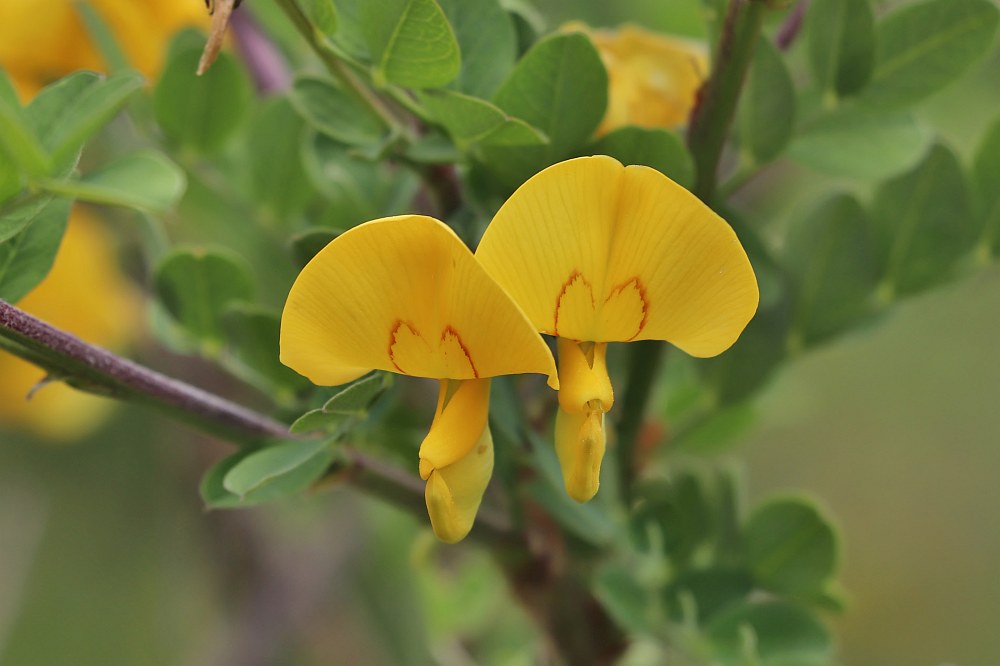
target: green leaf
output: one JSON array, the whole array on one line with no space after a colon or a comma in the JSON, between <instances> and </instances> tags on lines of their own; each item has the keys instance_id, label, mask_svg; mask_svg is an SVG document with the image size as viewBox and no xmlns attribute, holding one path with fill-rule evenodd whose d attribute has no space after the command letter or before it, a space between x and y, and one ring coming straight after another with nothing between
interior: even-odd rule
<instances>
[{"instance_id":1,"label":"green leaf","mask_svg":"<svg viewBox=\"0 0 1000 666\"><path fill-rule=\"evenodd\" d=\"M989 128L981 141L974 158L973 173L973 181L978 209L981 218L986 225L986 241L993 253L1000 252L1000 117L998 117Z\"/></svg>"},{"instance_id":2,"label":"green leaf","mask_svg":"<svg viewBox=\"0 0 1000 666\"><path fill-rule=\"evenodd\" d=\"M303 4L303 8L314 26L324 35L332 37L337 31L338 26L337 13L333 0L304 0Z\"/></svg>"},{"instance_id":3,"label":"green leaf","mask_svg":"<svg viewBox=\"0 0 1000 666\"><path fill-rule=\"evenodd\" d=\"M322 228L310 228L292 237L289 244L293 259L300 268L305 266L314 256L341 233L337 230Z\"/></svg>"},{"instance_id":4,"label":"green leaf","mask_svg":"<svg viewBox=\"0 0 1000 666\"><path fill-rule=\"evenodd\" d=\"M792 80L782 56L769 38L762 35L759 39L745 85L740 110L740 123L742 147L758 164L765 163L777 157L789 142L794 124L796 96Z\"/></svg>"},{"instance_id":5,"label":"green leaf","mask_svg":"<svg viewBox=\"0 0 1000 666\"><path fill-rule=\"evenodd\" d=\"M699 546L709 540L713 528L709 494L701 477L691 472L681 471L675 473L668 479L650 479L637 486L635 494L636 501L630 517L631 529L639 544L645 548L648 544L648 529L655 529L661 536L664 550L676 565L683 566L689 561Z\"/></svg>"},{"instance_id":6,"label":"green leaf","mask_svg":"<svg viewBox=\"0 0 1000 666\"><path fill-rule=\"evenodd\" d=\"M874 63L876 43L874 14L869 0L812 0L807 13L808 54L814 77L819 88L829 94L841 97L856 93L868 83Z\"/></svg>"},{"instance_id":7,"label":"green leaf","mask_svg":"<svg viewBox=\"0 0 1000 666\"><path fill-rule=\"evenodd\" d=\"M154 91L154 105L155 117L167 137L175 143L202 153L210 154L219 151L235 133L249 110L252 94L250 83L243 67L231 56L224 51L204 75L196 76L195 72L201 56L201 49L183 49L175 52L168 61Z\"/></svg>"},{"instance_id":8,"label":"green leaf","mask_svg":"<svg viewBox=\"0 0 1000 666\"><path fill-rule=\"evenodd\" d=\"M140 72L125 70L105 79L88 72L80 72L73 74L48 87L34 99L27 109L35 134L41 138L43 145L51 154L54 162L59 163L78 151L85 141L109 122L124 105L131 95L140 89L144 81Z\"/></svg>"},{"instance_id":9,"label":"green leaf","mask_svg":"<svg viewBox=\"0 0 1000 666\"><path fill-rule=\"evenodd\" d=\"M784 263L795 279L796 305L795 325L798 338L805 343L817 342L845 328L864 315L867 310L879 276L876 251L871 222L859 203L851 195L839 194L826 199L806 215L794 220L785 244Z\"/></svg>"},{"instance_id":10,"label":"green leaf","mask_svg":"<svg viewBox=\"0 0 1000 666\"><path fill-rule=\"evenodd\" d=\"M543 168L579 153L601 122L607 106L608 77L599 55L589 39L579 32L551 36L535 44L519 62L494 97L495 104L509 115L521 119L545 133L549 137L550 143L542 147L492 148L484 152L483 161L499 178L505 187L512 189Z\"/></svg>"},{"instance_id":11,"label":"green leaf","mask_svg":"<svg viewBox=\"0 0 1000 666\"><path fill-rule=\"evenodd\" d=\"M647 633L654 629L651 610L654 607L650 592L639 584L632 569L616 563L603 565L598 571L594 581L594 590L597 597L620 627L627 628L630 632Z\"/></svg>"},{"instance_id":12,"label":"green leaf","mask_svg":"<svg viewBox=\"0 0 1000 666\"><path fill-rule=\"evenodd\" d=\"M706 632L718 656L733 665L759 662L747 660L747 632L751 633L751 653L759 657L762 666L823 666L831 656L832 642L826 629L812 614L798 607L780 601L745 602L728 609L717 616L709 624Z\"/></svg>"},{"instance_id":13,"label":"green leaf","mask_svg":"<svg viewBox=\"0 0 1000 666\"><path fill-rule=\"evenodd\" d=\"M876 62L868 90L864 98L867 103L881 108L911 105L925 98L958 78L986 53L992 42L1000 16L1000 12L992 0L929 0L901 7L892 12L877 24L877 49Z\"/></svg>"},{"instance_id":14,"label":"green leaf","mask_svg":"<svg viewBox=\"0 0 1000 666\"><path fill-rule=\"evenodd\" d=\"M330 137L349 145L365 146L379 144L384 141L388 133L388 129L377 115L353 93L345 90L332 80L320 76L304 75L296 78L290 96L291 101L296 110L317 130Z\"/></svg>"},{"instance_id":15,"label":"green leaf","mask_svg":"<svg viewBox=\"0 0 1000 666\"><path fill-rule=\"evenodd\" d=\"M460 48L462 64L458 78L450 84L455 89L476 97L490 98L513 67L517 54L517 37L511 17L501 6L498 0L440 0L439 3L453 29Z\"/></svg>"},{"instance_id":16,"label":"green leaf","mask_svg":"<svg viewBox=\"0 0 1000 666\"><path fill-rule=\"evenodd\" d=\"M329 447L325 452L318 453L294 469L280 475L272 477L268 482L241 496L232 492L225 487L224 481L230 471L258 452L250 451L240 451L222 460L211 468L204 476L200 485L200 494L207 508L214 509L248 507L275 501L283 498L300 494L306 490L327 471L336 456Z\"/></svg>"},{"instance_id":17,"label":"green leaf","mask_svg":"<svg viewBox=\"0 0 1000 666\"><path fill-rule=\"evenodd\" d=\"M915 292L947 279L958 260L972 247L979 237L983 223L973 212L963 170L954 154L944 146L936 145L925 160L913 170L883 184L876 192L872 212L884 274L884 297Z\"/></svg>"},{"instance_id":18,"label":"green leaf","mask_svg":"<svg viewBox=\"0 0 1000 666\"><path fill-rule=\"evenodd\" d=\"M3 204L20 192L23 185L23 176L3 150L0 148L0 215L4 215L3 209ZM2 223L0 223L0 228L2 228ZM4 233L0 230L0 234Z\"/></svg>"},{"instance_id":19,"label":"green leaf","mask_svg":"<svg viewBox=\"0 0 1000 666\"><path fill-rule=\"evenodd\" d=\"M519 119L510 117L491 103L465 94L447 90L442 90L421 94L420 100L431 115L431 119L444 127L452 137L460 149L475 144L504 146L537 145L547 143L547 137L541 132Z\"/></svg>"},{"instance_id":20,"label":"green leaf","mask_svg":"<svg viewBox=\"0 0 1000 666\"><path fill-rule=\"evenodd\" d=\"M412 212L411 202L419 186L418 177L410 170L399 170L384 164L361 159L350 153L347 148L324 135L318 133L306 137L303 149L303 160L308 177L314 186L329 202L325 217L316 223L330 227L339 232L371 219Z\"/></svg>"},{"instance_id":21,"label":"green leaf","mask_svg":"<svg viewBox=\"0 0 1000 666\"><path fill-rule=\"evenodd\" d=\"M773 592L797 598L815 595L828 585L837 568L839 555L839 546L837 534L832 524L812 501L801 498L779 498L760 504L751 514L743 531L748 564L758 585Z\"/></svg>"},{"instance_id":22,"label":"green leaf","mask_svg":"<svg viewBox=\"0 0 1000 666\"><path fill-rule=\"evenodd\" d=\"M97 171L88 174L82 180L44 181L41 185L48 191L81 199L89 202L129 207L157 214L167 213L178 201L186 188L186 177L181 169L162 154L149 150L144 150L119 159Z\"/></svg>"},{"instance_id":23,"label":"green leaf","mask_svg":"<svg viewBox=\"0 0 1000 666\"><path fill-rule=\"evenodd\" d=\"M280 221L300 213L316 195L305 173L301 152L305 123L286 97L275 97L264 101L256 111L251 123L247 141L252 196Z\"/></svg>"},{"instance_id":24,"label":"green leaf","mask_svg":"<svg viewBox=\"0 0 1000 666\"><path fill-rule=\"evenodd\" d=\"M154 290L170 315L193 339L201 341L209 354L221 347L223 336L223 314L231 304L250 301L254 290L249 268L241 258L227 251L195 250L176 250L165 258L156 271Z\"/></svg>"},{"instance_id":25,"label":"green leaf","mask_svg":"<svg viewBox=\"0 0 1000 666\"><path fill-rule=\"evenodd\" d=\"M0 107L0 152L6 155L9 161L31 176L42 176L49 173L52 162L31 129L25 110L19 105L16 95L6 74L0 68Z\"/></svg>"},{"instance_id":26,"label":"green leaf","mask_svg":"<svg viewBox=\"0 0 1000 666\"><path fill-rule=\"evenodd\" d=\"M703 418L690 427L681 429L676 435L671 444L679 451L701 455L712 455L717 454L739 441L740 437L746 434L757 421L757 410L752 403L744 402L715 408Z\"/></svg>"},{"instance_id":27,"label":"green leaf","mask_svg":"<svg viewBox=\"0 0 1000 666\"><path fill-rule=\"evenodd\" d=\"M588 149L588 154L604 154L613 157L626 165L638 164L654 168L685 187L691 187L694 179L694 166L693 161L682 140L675 133L662 129L652 129L626 125L603 136Z\"/></svg>"},{"instance_id":28,"label":"green leaf","mask_svg":"<svg viewBox=\"0 0 1000 666\"><path fill-rule=\"evenodd\" d=\"M331 397L322 408L308 412L295 421L289 429L294 433L304 433L319 430L332 430L352 418L364 418L372 404L392 383L391 376L386 373L379 372L358 380Z\"/></svg>"},{"instance_id":29,"label":"green leaf","mask_svg":"<svg viewBox=\"0 0 1000 666\"><path fill-rule=\"evenodd\" d=\"M309 385L308 380L281 363L279 359L279 345L280 319L276 314L259 307L237 302L227 307L222 316L223 327L229 347L239 361L257 376L278 390L282 390L292 393Z\"/></svg>"},{"instance_id":30,"label":"green leaf","mask_svg":"<svg viewBox=\"0 0 1000 666\"><path fill-rule=\"evenodd\" d=\"M223 477L223 488L244 499L247 494L291 475L305 487L319 475L315 474L316 468L325 469L333 458L329 442L319 440L283 443L254 452L237 462ZM303 474L302 467L311 473L303 476L312 477L303 485L299 476Z\"/></svg>"},{"instance_id":31,"label":"green leaf","mask_svg":"<svg viewBox=\"0 0 1000 666\"><path fill-rule=\"evenodd\" d=\"M428 88L444 86L458 75L461 65L460 49L454 33L440 6L433 0L379 0L360 3L359 15L367 45L373 61L375 82L386 81L411 88Z\"/></svg>"},{"instance_id":32,"label":"green leaf","mask_svg":"<svg viewBox=\"0 0 1000 666\"><path fill-rule=\"evenodd\" d=\"M67 223L72 202L68 199L58 198L46 198L40 207L28 206L28 219L20 226L21 230L0 243L0 298L15 304L45 278L52 266L59 248ZM0 219L0 229L3 225L5 217Z\"/></svg>"},{"instance_id":33,"label":"green leaf","mask_svg":"<svg viewBox=\"0 0 1000 666\"><path fill-rule=\"evenodd\" d=\"M676 621L684 621L682 595L690 595L694 602L699 625L704 625L714 616L737 603L744 601L753 588L753 579L745 569L717 566L707 568L687 570L680 574L664 591L668 609Z\"/></svg>"},{"instance_id":34,"label":"green leaf","mask_svg":"<svg viewBox=\"0 0 1000 666\"><path fill-rule=\"evenodd\" d=\"M52 200L52 196L39 196L11 202L0 208L0 244L24 230L30 224L41 217Z\"/></svg>"},{"instance_id":35,"label":"green leaf","mask_svg":"<svg viewBox=\"0 0 1000 666\"><path fill-rule=\"evenodd\" d=\"M911 114L901 112L881 113L855 108L844 107L805 127L798 133L788 148L788 156L805 165L828 174L867 180L882 179L899 173L913 166L926 152L932 140L932 133Z\"/></svg>"}]
</instances>

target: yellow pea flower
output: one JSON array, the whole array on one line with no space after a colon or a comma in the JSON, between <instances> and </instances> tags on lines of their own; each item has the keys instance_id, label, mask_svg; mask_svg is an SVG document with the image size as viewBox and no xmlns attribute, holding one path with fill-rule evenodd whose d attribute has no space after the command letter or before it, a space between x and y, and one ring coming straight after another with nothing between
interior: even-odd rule
<instances>
[{"instance_id":1,"label":"yellow pea flower","mask_svg":"<svg viewBox=\"0 0 1000 666\"><path fill-rule=\"evenodd\" d=\"M557 336L560 389L555 441L568 493L579 502L588 501L598 490L600 465L605 445L604 414L611 409L614 397L605 361L607 343L649 339L666 340L695 357L716 356L734 343L757 309L758 289L750 263L732 228L696 197L654 169L642 166L625 166L605 155L568 160L547 168L524 183L501 208L483 235L476 256L484 268L517 302L540 332Z\"/></svg>"},{"instance_id":2,"label":"yellow pea flower","mask_svg":"<svg viewBox=\"0 0 1000 666\"><path fill-rule=\"evenodd\" d=\"M708 61L705 47L696 42L652 32L633 25L625 25L616 30L593 29L578 23L573 23L566 28L585 32L599 51L609 76L608 110L596 134L602 135L625 125L635 125L651 128L675 128L686 124L695 102L697 93L708 74Z\"/></svg>"},{"instance_id":3,"label":"yellow pea flower","mask_svg":"<svg viewBox=\"0 0 1000 666\"><path fill-rule=\"evenodd\" d=\"M0 67L6 69L23 99L28 99L47 83L78 69L104 70L104 63L89 35L77 10L78 0L3 0L0 4ZM162 66L168 41L175 32L186 26L207 27L210 19L201 0L88 0L90 5L108 25L132 65L151 78L157 75Z\"/></svg>"},{"instance_id":4,"label":"yellow pea flower","mask_svg":"<svg viewBox=\"0 0 1000 666\"><path fill-rule=\"evenodd\" d=\"M45 279L18 303L18 307L93 344L110 349L119 349L130 340L137 319L138 301L134 289L118 269L111 236L99 221L78 210L74 210L52 269ZM0 352L0 425L13 425L50 440L66 440L84 435L102 422L113 405L111 401L78 391L58 382L45 385L26 398L45 376L44 371L8 353Z\"/></svg>"},{"instance_id":5,"label":"yellow pea flower","mask_svg":"<svg viewBox=\"0 0 1000 666\"><path fill-rule=\"evenodd\" d=\"M504 374L547 373L551 385L557 386L557 371L550 351L521 310L489 276L450 228L429 216L409 215L374 220L349 230L327 245L301 272L290 291L281 319L280 361L321 386L347 383L374 369L440 380L439 397L433 423L419 450L419 473L426 482L425 498L433 530L441 540L451 543L461 540L471 528L493 468L493 444L487 421L491 377Z\"/></svg>"}]
</instances>

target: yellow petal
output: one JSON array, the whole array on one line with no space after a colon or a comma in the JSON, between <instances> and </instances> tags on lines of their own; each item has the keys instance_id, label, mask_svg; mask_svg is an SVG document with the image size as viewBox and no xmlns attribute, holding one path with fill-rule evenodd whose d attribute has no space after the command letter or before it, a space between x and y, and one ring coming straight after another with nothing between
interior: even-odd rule
<instances>
[{"instance_id":1,"label":"yellow petal","mask_svg":"<svg viewBox=\"0 0 1000 666\"><path fill-rule=\"evenodd\" d=\"M448 380L441 381L437 408L430 430L421 445L419 453L421 477L426 480L432 469L445 467L454 463L466 455L475 444L487 424L490 389L490 379L464 381Z\"/></svg>"},{"instance_id":2,"label":"yellow petal","mask_svg":"<svg viewBox=\"0 0 1000 666\"><path fill-rule=\"evenodd\" d=\"M573 413L583 413L593 408L594 403L599 405L602 412L610 411L614 401L613 391L606 365L606 343L579 342L561 338L557 338L560 387L558 398L562 410Z\"/></svg>"},{"instance_id":3,"label":"yellow petal","mask_svg":"<svg viewBox=\"0 0 1000 666\"><path fill-rule=\"evenodd\" d=\"M595 30L588 33L601 55L609 74L609 100L607 113L596 134L600 135L625 125L672 128L685 124L695 103L697 93L708 73L706 49L701 44L648 31L635 26L624 26L616 31Z\"/></svg>"},{"instance_id":4,"label":"yellow petal","mask_svg":"<svg viewBox=\"0 0 1000 666\"><path fill-rule=\"evenodd\" d=\"M549 350L521 310L489 276L450 228L433 218L413 215L374 220L349 230L330 243L302 271L289 293L281 321L281 361L318 384L334 385L350 381L373 368L438 379L471 379L530 372L549 374L550 385L557 382L554 361Z\"/></svg>"},{"instance_id":5,"label":"yellow petal","mask_svg":"<svg viewBox=\"0 0 1000 666\"><path fill-rule=\"evenodd\" d=\"M448 466L432 470L426 478L425 499L432 527L437 537L447 543L455 543L464 538L471 528L492 473L494 457L492 436L488 427L484 427L473 447L460 459Z\"/></svg>"},{"instance_id":6,"label":"yellow petal","mask_svg":"<svg viewBox=\"0 0 1000 666\"><path fill-rule=\"evenodd\" d=\"M605 341L664 339L695 356L711 356L722 352L735 341L757 309L757 283L745 252L728 224L685 189L657 171L644 166L624 166L608 156L569 159L539 173L519 188L499 211L481 240L476 256L488 272L509 292L539 330L576 340ZM585 284L594 295L593 307L580 294Z\"/></svg>"},{"instance_id":7,"label":"yellow petal","mask_svg":"<svg viewBox=\"0 0 1000 666\"><path fill-rule=\"evenodd\" d=\"M565 488L570 497L581 503L589 500L597 493L600 482L600 469L606 446L603 412L596 410L571 413L560 408L557 413L555 427L556 452L562 469Z\"/></svg>"}]
</instances>

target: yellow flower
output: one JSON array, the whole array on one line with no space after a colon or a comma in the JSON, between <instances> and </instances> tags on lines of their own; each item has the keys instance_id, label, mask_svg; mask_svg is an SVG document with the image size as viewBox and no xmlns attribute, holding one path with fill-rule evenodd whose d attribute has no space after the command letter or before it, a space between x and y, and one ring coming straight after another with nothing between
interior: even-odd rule
<instances>
[{"instance_id":1,"label":"yellow flower","mask_svg":"<svg viewBox=\"0 0 1000 666\"><path fill-rule=\"evenodd\" d=\"M92 41L76 8L77 0L1 0L0 5L0 64L11 76L22 98L27 99L48 83L77 69L104 69L103 61L96 46ZM173 33L185 26L208 26L209 18L204 6L199 0L89 0L90 5L108 25L132 65L151 78L156 76L162 66L168 41Z\"/></svg>"},{"instance_id":2,"label":"yellow flower","mask_svg":"<svg viewBox=\"0 0 1000 666\"><path fill-rule=\"evenodd\" d=\"M595 30L581 24L572 24L567 28L585 32L598 49L609 75L608 110L596 134L601 135L626 125L635 125L651 128L675 128L686 124L695 102L697 93L708 73L708 62L705 49L696 42L651 32L632 25L626 25L616 30Z\"/></svg>"},{"instance_id":3,"label":"yellow flower","mask_svg":"<svg viewBox=\"0 0 1000 666\"><path fill-rule=\"evenodd\" d=\"M132 287L118 269L111 236L98 221L79 211L73 212L54 265L46 279L18 303L19 307L53 325L76 335L85 341L110 349L121 348L130 339L137 316L137 301ZM66 440L86 434L102 421L113 403L56 382L40 387L28 401L26 397L45 376L44 371L7 353L0 351L0 423L14 425L49 439Z\"/></svg>"},{"instance_id":4,"label":"yellow flower","mask_svg":"<svg viewBox=\"0 0 1000 666\"><path fill-rule=\"evenodd\" d=\"M603 418L614 402L605 362L606 343L649 339L666 340L697 358L717 355L733 344L756 311L759 295L751 264L731 227L700 201L660 172L644 166L624 166L608 156L571 159L548 168L528 180L504 204L487 229L475 255L488 273L515 299L538 330L558 337L560 393L556 430L556 445L569 495L582 502L596 494L605 442Z\"/></svg>"},{"instance_id":5,"label":"yellow flower","mask_svg":"<svg viewBox=\"0 0 1000 666\"><path fill-rule=\"evenodd\" d=\"M504 374L540 373L549 375L551 385L558 386L553 356L522 311L487 274L450 228L433 218L410 215L375 220L351 229L330 243L303 269L289 293L281 321L280 353L282 362L321 386L347 383L374 369L440 380L438 404L430 430L419 450L419 472L426 483L425 498L433 529L441 540L451 543L461 540L470 530L493 468L493 444L487 421L491 377Z\"/></svg>"}]
</instances>

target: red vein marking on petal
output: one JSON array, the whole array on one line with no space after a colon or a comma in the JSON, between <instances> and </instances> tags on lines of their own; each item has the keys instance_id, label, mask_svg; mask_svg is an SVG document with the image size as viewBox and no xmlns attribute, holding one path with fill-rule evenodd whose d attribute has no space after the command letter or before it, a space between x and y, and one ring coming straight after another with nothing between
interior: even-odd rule
<instances>
[{"instance_id":1,"label":"red vein marking on petal","mask_svg":"<svg viewBox=\"0 0 1000 666\"><path fill-rule=\"evenodd\" d=\"M445 342L449 335L454 337L469 363L475 378L479 379L479 374L468 349L458 332L451 325L447 325L444 329L441 335L440 342Z\"/></svg>"},{"instance_id":2,"label":"red vein marking on petal","mask_svg":"<svg viewBox=\"0 0 1000 666\"><path fill-rule=\"evenodd\" d=\"M394 323L389 335L389 341L387 351L390 361L399 373L404 374L408 374L396 362L394 354L394 348L397 343L397 334L401 326L405 326L413 335L420 337L420 334L412 324L398 318Z\"/></svg>"},{"instance_id":3,"label":"red vein marking on petal","mask_svg":"<svg viewBox=\"0 0 1000 666\"><path fill-rule=\"evenodd\" d=\"M583 277L581 272L574 270L562 286L555 302L554 315L553 335L558 336L558 327L559 311L561 307L563 298L564 298L570 286L579 279L587 287L590 292L592 306L596 308L596 304L591 283Z\"/></svg>"},{"instance_id":4,"label":"red vein marking on petal","mask_svg":"<svg viewBox=\"0 0 1000 666\"><path fill-rule=\"evenodd\" d=\"M645 288L637 276L636 276L612 288L612 289L605 301L606 304L614 297L620 294L631 285L637 292L642 303L642 315L636 332L629 338L625 341L630 341L637 337L645 327L648 317L648 311L649 305L646 294Z\"/></svg>"}]
</instances>

